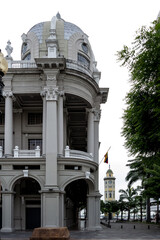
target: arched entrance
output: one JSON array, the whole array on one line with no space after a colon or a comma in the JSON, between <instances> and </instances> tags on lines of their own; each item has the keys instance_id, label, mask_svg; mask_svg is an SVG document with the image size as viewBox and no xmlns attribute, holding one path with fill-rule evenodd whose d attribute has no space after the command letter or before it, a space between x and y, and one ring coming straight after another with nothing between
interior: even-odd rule
<instances>
[{"instance_id":1,"label":"arched entrance","mask_svg":"<svg viewBox=\"0 0 160 240\"><path fill-rule=\"evenodd\" d=\"M69 228L79 228L79 214L82 209L85 209L86 211L87 203L88 185L85 180L81 179L72 182L66 186L65 191L65 225Z\"/></svg>"},{"instance_id":2,"label":"arched entrance","mask_svg":"<svg viewBox=\"0 0 160 240\"><path fill-rule=\"evenodd\" d=\"M39 189L40 191L40 186L38 182L34 179L30 178L22 178L18 180L17 180L14 186L15 197L14 200L14 223L15 229L20 230L33 229L36 227L40 227L41 223L41 203Z\"/></svg>"}]
</instances>

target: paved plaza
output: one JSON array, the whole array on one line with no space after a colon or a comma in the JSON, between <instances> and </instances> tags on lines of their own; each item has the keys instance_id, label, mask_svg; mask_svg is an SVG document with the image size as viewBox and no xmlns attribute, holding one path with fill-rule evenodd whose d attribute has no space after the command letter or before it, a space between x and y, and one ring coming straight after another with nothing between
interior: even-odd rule
<instances>
[{"instance_id":1,"label":"paved plaza","mask_svg":"<svg viewBox=\"0 0 160 240\"><path fill-rule=\"evenodd\" d=\"M152 239L152 240L156 239L160 239L160 225L150 224L150 225L138 223L134 224L135 223L111 223L111 228L102 225L102 230L95 231L79 230L81 231L75 230L71 230L70 233L70 238L71 240L80 239L108 239L106 240L115 239ZM32 235L32 231L16 231L12 233L0 233L0 240L14 240L29 240L30 236Z\"/></svg>"}]
</instances>

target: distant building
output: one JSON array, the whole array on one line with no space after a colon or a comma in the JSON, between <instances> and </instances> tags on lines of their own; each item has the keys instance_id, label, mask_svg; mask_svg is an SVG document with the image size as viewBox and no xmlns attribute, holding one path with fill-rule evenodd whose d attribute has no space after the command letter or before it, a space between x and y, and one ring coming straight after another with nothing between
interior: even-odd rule
<instances>
[{"instance_id":1,"label":"distant building","mask_svg":"<svg viewBox=\"0 0 160 240\"><path fill-rule=\"evenodd\" d=\"M97 68L95 58L87 35L77 25L64 21L58 13L49 21L36 24L27 33L22 35L21 60L17 61L13 60L11 56L13 49L9 40L6 50L9 69L3 80L5 86L3 90L4 99L0 103L0 180L1 186L0 209L0 227L2 232L10 232L14 230L21 230L32 229L36 227L60 227L64 226L71 227L77 225L79 211L82 207L86 209L86 223L87 229L100 229L100 195L98 187L99 153L99 124L101 113L101 104L107 102L108 88L99 88L99 82L101 75Z\"/></svg>"},{"instance_id":2,"label":"distant building","mask_svg":"<svg viewBox=\"0 0 160 240\"><path fill-rule=\"evenodd\" d=\"M106 173L106 177L104 179L104 199L105 203L107 201L114 201L115 199L115 179L117 179L113 176L113 172L110 168L110 165L109 168Z\"/></svg>"}]
</instances>

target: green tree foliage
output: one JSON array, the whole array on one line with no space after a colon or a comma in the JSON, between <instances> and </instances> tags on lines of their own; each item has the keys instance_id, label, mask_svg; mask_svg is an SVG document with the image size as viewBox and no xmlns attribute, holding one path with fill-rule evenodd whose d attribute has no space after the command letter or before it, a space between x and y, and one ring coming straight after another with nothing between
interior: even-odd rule
<instances>
[{"instance_id":1,"label":"green tree foliage","mask_svg":"<svg viewBox=\"0 0 160 240\"><path fill-rule=\"evenodd\" d=\"M144 185L146 190L144 192L147 196L154 197L152 198L158 199L160 195L160 166L155 164L153 166L153 170L149 169L146 169L146 173L147 171L150 175L151 176L144 181Z\"/></svg>"},{"instance_id":2,"label":"green tree foliage","mask_svg":"<svg viewBox=\"0 0 160 240\"><path fill-rule=\"evenodd\" d=\"M128 211L128 220L130 220L130 210L135 206L134 202L135 204L134 198L135 198L137 194L137 190L130 186L125 190L121 189L120 188L119 193L121 193L120 198L122 200L126 200L127 204L126 203L126 207Z\"/></svg>"},{"instance_id":3,"label":"green tree foliage","mask_svg":"<svg viewBox=\"0 0 160 240\"><path fill-rule=\"evenodd\" d=\"M122 62L122 66L126 66L130 73L131 88L125 99L127 107L124 111L123 117L124 125L123 123L122 134L125 139L125 145L132 156L135 156L135 159L130 161L128 165L130 170L125 179L129 180L129 185L140 179L145 183L145 191L148 198L155 195L157 198L156 189L156 176L154 170L154 164L160 166L160 18L156 21L154 21L150 27L143 27L137 31L136 35L131 48L124 46L122 50L117 53L118 60ZM158 194L160 198L160 190ZM152 175L152 180L149 179Z\"/></svg>"},{"instance_id":4,"label":"green tree foliage","mask_svg":"<svg viewBox=\"0 0 160 240\"><path fill-rule=\"evenodd\" d=\"M126 97L127 108L124 112L123 118L124 124L122 134L125 138L125 145L132 155L152 156L160 152L160 84L160 23L156 21L152 26L147 29L146 27L142 27L137 33L131 49L126 46L125 45L122 51L118 52L118 60L122 61L122 65L128 67L131 76L130 80L132 85L132 87L130 91Z\"/></svg>"}]
</instances>

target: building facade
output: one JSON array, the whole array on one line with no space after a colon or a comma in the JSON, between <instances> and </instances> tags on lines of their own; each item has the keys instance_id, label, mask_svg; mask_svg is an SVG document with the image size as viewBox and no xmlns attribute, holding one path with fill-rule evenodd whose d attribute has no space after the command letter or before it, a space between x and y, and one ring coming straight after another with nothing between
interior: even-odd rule
<instances>
[{"instance_id":1,"label":"building facade","mask_svg":"<svg viewBox=\"0 0 160 240\"><path fill-rule=\"evenodd\" d=\"M6 58L8 62L8 73L2 78L5 85L3 92L3 99L0 103L0 180L1 184L0 207L0 219L1 231L10 232L14 230L21 230L32 229L36 227L59 227L64 226L71 227L77 224L79 210L86 208L87 217L86 228L91 229L100 229L100 195L98 187L98 172L99 124L101 112L100 105L106 102L108 94L108 88L99 88L100 73L97 69L93 52L87 36L79 27L71 23L64 21L58 12L50 21L39 23L32 27L27 34L22 34L21 61L14 61L11 56L13 50L9 41L6 49L8 54Z\"/></svg>"},{"instance_id":2,"label":"building facade","mask_svg":"<svg viewBox=\"0 0 160 240\"><path fill-rule=\"evenodd\" d=\"M106 177L104 179L104 200L105 202L110 201L115 201L115 177L113 176L113 172L110 168L110 165L109 168L106 173Z\"/></svg>"}]
</instances>

